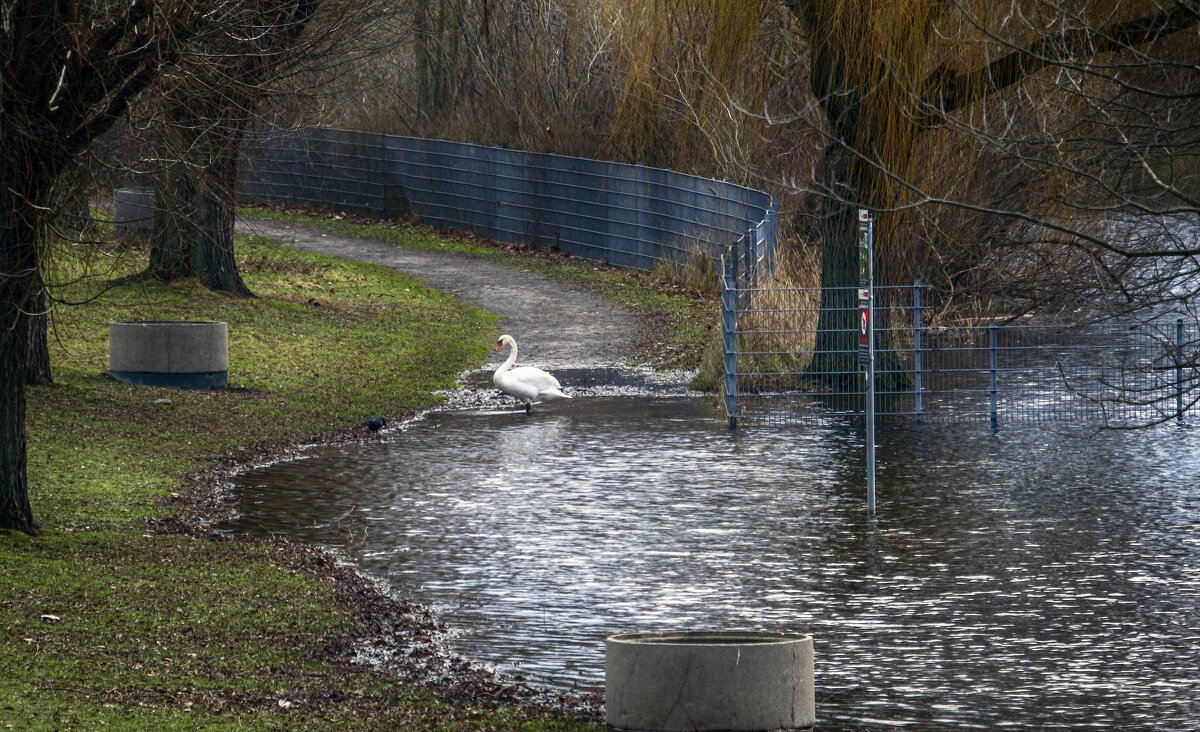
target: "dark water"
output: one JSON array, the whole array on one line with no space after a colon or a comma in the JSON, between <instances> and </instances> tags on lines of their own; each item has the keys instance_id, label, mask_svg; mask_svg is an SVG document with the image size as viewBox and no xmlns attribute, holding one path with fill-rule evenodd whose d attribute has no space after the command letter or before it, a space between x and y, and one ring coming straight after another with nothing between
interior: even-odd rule
<instances>
[{"instance_id":1,"label":"dark water","mask_svg":"<svg viewBox=\"0 0 1200 732\"><path fill-rule=\"evenodd\" d=\"M400 595L441 609L444 619L462 630L452 644L469 657L543 683L599 689L603 683L603 637L612 632L746 628L814 634L819 727L856 726L1200 729L1200 429L1168 428L1079 439L1037 429L946 426L880 432L878 528L867 526L861 432L844 425L745 430L733 437L699 399L583 397L526 414L494 411L434 414L384 443L313 450L306 458L242 476L243 531L274 532L341 547L362 569L387 580Z\"/></svg>"}]
</instances>

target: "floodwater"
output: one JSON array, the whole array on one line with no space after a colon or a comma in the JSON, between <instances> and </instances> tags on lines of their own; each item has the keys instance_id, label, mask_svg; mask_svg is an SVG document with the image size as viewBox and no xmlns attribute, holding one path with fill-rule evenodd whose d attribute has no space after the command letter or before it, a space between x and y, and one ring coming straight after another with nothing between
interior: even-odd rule
<instances>
[{"instance_id":1,"label":"floodwater","mask_svg":"<svg viewBox=\"0 0 1200 732\"><path fill-rule=\"evenodd\" d=\"M534 414L495 409L433 414L382 442L312 449L300 460L275 465L240 477L243 515L234 528L337 546L361 569L386 581L402 597L434 607L457 630L450 645L468 657L538 683L595 690L603 687L603 637L615 632L744 628L811 633L814 637L818 727L994 728L999 726L1110 729L1199 729L1200 713L1200 429L1174 426L1081 439L1035 428L952 425L880 430L877 525L866 521L862 430L844 422L729 432L705 400L677 393L585 396L536 408Z\"/></svg>"}]
</instances>

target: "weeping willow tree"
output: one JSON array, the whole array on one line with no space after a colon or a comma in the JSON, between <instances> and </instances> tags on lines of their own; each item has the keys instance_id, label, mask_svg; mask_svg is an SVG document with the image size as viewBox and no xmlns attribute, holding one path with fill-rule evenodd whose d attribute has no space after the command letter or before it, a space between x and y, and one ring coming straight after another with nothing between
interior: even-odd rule
<instances>
[{"instance_id":1,"label":"weeping willow tree","mask_svg":"<svg viewBox=\"0 0 1200 732\"><path fill-rule=\"evenodd\" d=\"M754 69L757 36L768 10L765 2L732 3L719 0L685 0L670 5L639 0L615 0L609 5L620 37L625 74L612 135L613 144L622 157L664 167L688 156L695 158L690 167L705 167L704 160L718 160L740 146L734 142L746 121L728 113L729 98L762 99L771 80ZM734 173L736 166L726 165L723 172Z\"/></svg>"},{"instance_id":2,"label":"weeping willow tree","mask_svg":"<svg viewBox=\"0 0 1200 732\"><path fill-rule=\"evenodd\" d=\"M814 2L785 4L806 38L808 64L790 66L795 78L775 79L757 64L767 34L793 32L795 27L771 12L780 5L766 1L733 3L716 0L686 0L671 4L622 0L617 4L626 20L622 36L630 40L628 73L614 137L622 139L632 156L661 164L659 151L680 148L701 150L714 137L711 130L732 125L734 105L748 110L772 96L767 84L805 85L822 112L818 125L825 140L813 178L821 250L820 279L822 292L818 339L809 372L833 382L856 372L856 288L858 284L856 209L863 206L878 211L894 207L898 195L881 170L903 173L911 163L907 157L918 134L911 75L926 65L934 8L924 2ZM659 109L665 99L686 93L693 124L664 129L654 125L664 118ZM896 383L879 385L890 391L902 387L903 372L888 341L879 341L880 372ZM881 221L879 241L888 242L886 218Z\"/></svg>"},{"instance_id":3,"label":"weeping willow tree","mask_svg":"<svg viewBox=\"0 0 1200 732\"><path fill-rule=\"evenodd\" d=\"M917 99L912 93L916 76L928 65L932 50L929 40L937 11L935 4L911 0L890 2L795 2L790 4L808 30L811 63L810 85L827 127L827 142L813 179L819 190L819 232L823 244L820 269L822 293L811 372L827 381L843 379L856 370L856 292L859 275L856 210L860 207L883 213L900 205L900 191L890 184L888 173L906 177L914 161L909 156L919 134ZM877 371L886 382L876 387L890 393L908 385L890 338L886 306L877 311ZM877 224L878 257L882 260L897 239L892 223L884 213Z\"/></svg>"},{"instance_id":4,"label":"weeping willow tree","mask_svg":"<svg viewBox=\"0 0 1200 732\"><path fill-rule=\"evenodd\" d=\"M1091 153L1123 139L1154 137L1127 110L1117 116L1093 89L1100 82L1119 88L1130 85L1129 67L1141 68L1144 102L1174 94L1169 78L1187 73L1187 60L1173 69L1163 44L1179 33L1194 48L1200 12L1195 3L1158 0L1062 3L1036 1L932 3L915 0L785 0L782 4L800 27L808 63L791 67L796 74L783 82L808 87L807 102L776 116L818 130L825 141L809 182L820 245L821 308L811 373L824 375L854 372L854 289L858 280L855 209L877 211L876 272L912 271L902 265L920 259L935 267L950 255L957 266L983 257L922 251L923 243L900 229L912 209L950 206L980 213L984 219L1025 222L1120 256L1149 256L1149 251L1126 252L1078 226L1064 226L1069 211L1101 211L1100 198L1126 204L1107 170L1121 167L1120 154L1101 158ZM699 123L753 104L729 105L730 97L754 98L748 76L765 71L749 62L765 34L785 27L767 22L780 4L764 0L754 2L613 0L624 21L630 69L615 132L652 161L654 151L688 132L652 128L664 89L685 90ZM947 165L946 152L957 149L979 161L985 151L1020 192L1005 207L947 183L926 185L939 176L980 182ZM886 339L879 343L881 390L903 388L905 379L893 346ZM1186 115L1177 104L1150 105L1163 107L1151 128L1171 139L1172 120ZM1093 185L1081 186L1092 205L1062 195L1066 185L1092 176ZM1034 131L1019 141L1009 137L1018 128ZM1061 250L1046 263L1051 269L1063 263ZM679 85L677 79L689 73L695 84ZM951 193L932 197L932 188ZM1179 101L1195 100L1189 90Z\"/></svg>"},{"instance_id":5,"label":"weeping willow tree","mask_svg":"<svg viewBox=\"0 0 1200 732\"><path fill-rule=\"evenodd\" d=\"M1147 136L1137 130L1150 122L1158 135L1177 110L1166 110L1162 118L1136 120L1100 103L1095 86L1128 83L1121 65L1146 65L1145 51L1178 33L1200 27L1196 4L1148 1L1077 4L1021 3L932 4L912 1L829 3L797 0L789 4L807 26L811 48L811 87L828 126L829 142L816 177L822 193L822 307L816 371L841 371L852 336L842 318L850 304L837 296L856 279L853 209L861 206L882 212L882 256L895 260L919 256L897 227L904 209L931 201L916 181L926 179L940 160L921 157L922 143L946 126L976 149L998 151L1026 193L1007 211L966 191L956 191L950 200L956 205L993 214L990 218L1054 228L1064 239L1113 251L1113 247L1096 238L1097 216L1082 216L1129 203L1118 191L1123 174L1119 155L1096 155L1097 148L1112 152L1114 141ZM1035 254L1027 243L1023 255L1043 260L1041 270L1054 272L1049 288L1073 286L1067 274L1080 259L1060 246ZM1111 278L1128 269L1085 254L1083 264L1105 269ZM1005 143L1014 130L1038 130L1040 134L1018 135L1019 142ZM887 352L883 369L895 368L895 353ZM1096 182L1081 189L1069 190L1072 184L1089 178Z\"/></svg>"}]
</instances>

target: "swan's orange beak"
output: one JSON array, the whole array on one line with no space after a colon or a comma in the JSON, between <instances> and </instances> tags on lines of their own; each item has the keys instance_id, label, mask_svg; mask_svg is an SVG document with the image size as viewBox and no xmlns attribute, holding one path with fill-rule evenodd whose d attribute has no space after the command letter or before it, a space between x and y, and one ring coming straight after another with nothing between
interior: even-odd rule
<instances>
[{"instance_id":1,"label":"swan's orange beak","mask_svg":"<svg viewBox=\"0 0 1200 732\"><path fill-rule=\"evenodd\" d=\"M498 341L496 345L494 350L501 350L504 344L500 341Z\"/></svg>"}]
</instances>

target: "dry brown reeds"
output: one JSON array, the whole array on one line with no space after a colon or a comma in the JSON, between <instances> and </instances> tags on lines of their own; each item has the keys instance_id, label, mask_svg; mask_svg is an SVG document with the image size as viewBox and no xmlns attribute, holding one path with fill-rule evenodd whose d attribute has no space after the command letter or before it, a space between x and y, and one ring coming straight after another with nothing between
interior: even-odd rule
<instances>
[{"instance_id":1,"label":"dry brown reeds","mask_svg":"<svg viewBox=\"0 0 1200 732\"><path fill-rule=\"evenodd\" d=\"M808 381L804 375L812 358L820 299L819 273L812 256L804 256L800 247L786 247L781 250L774 272L762 276L756 286L742 291L737 315L739 384L752 391L803 388ZM723 389L723 344L719 328L692 386L698 389L719 392Z\"/></svg>"}]
</instances>

